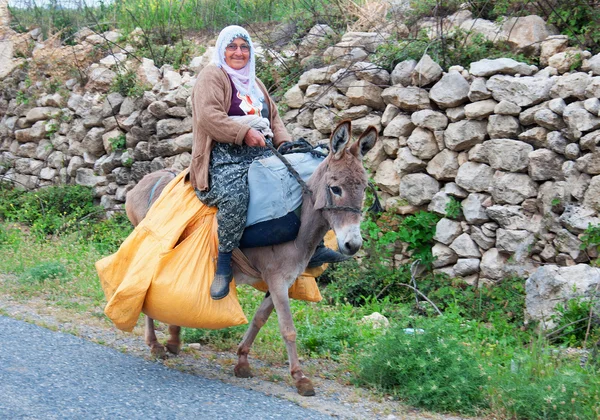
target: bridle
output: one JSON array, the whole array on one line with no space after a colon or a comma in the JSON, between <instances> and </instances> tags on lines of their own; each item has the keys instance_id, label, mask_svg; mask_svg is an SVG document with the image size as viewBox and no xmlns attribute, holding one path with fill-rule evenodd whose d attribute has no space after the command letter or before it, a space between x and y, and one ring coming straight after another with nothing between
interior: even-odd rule
<instances>
[{"instance_id":1,"label":"bridle","mask_svg":"<svg viewBox=\"0 0 600 420\"><path fill-rule=\"evenodd\" d=\"M303 194L312 197L313 193L298 173L289 162L273 145L266 143L267 147L279 158L298 183L300 184ZM326 211L334 211L349 212L358 214L362 214L362 209L358 207L348 206L339 206L334 204L331 192L331 188L328 184L326 191L326 205L319 210ZM369 211L375 211L380 212L382 208L380 204L373 184L369 182L368 186L371 190L375 199L373 204L369 209ZM290 152L294 152L293 148ZM321 155L325 156L322 152Z\"/></svg>"}]
</instances>

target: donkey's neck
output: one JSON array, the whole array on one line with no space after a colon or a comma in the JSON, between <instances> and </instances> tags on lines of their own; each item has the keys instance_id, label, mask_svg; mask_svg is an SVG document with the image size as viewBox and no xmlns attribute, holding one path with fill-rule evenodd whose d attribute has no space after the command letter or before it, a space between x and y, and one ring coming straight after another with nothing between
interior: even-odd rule
<instances>
[{"instance_id":1,"label":"donkey's neck","mask_svg":"<svg viewBox=\"0 0 600 420\"><path fill-rule=\"evenodd\" d=\"M317 246L330 228L328 223L323 216L321 210L314 210L314 198L309 194L304 193L301 215L301 224L299 232L295 241L298 248L306 251L307 261L314 252Z\"/></svg>"}]
</instances>

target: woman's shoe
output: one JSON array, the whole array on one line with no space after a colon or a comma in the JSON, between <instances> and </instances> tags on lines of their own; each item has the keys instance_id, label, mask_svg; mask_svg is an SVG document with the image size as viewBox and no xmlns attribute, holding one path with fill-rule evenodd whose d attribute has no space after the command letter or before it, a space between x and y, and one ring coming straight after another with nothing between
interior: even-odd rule
<instances>
[{"instance_id":1,"label":"woman's shoe","mask_svg":"<svg viewBox=\"0 0 600 420\"><path fill-rule=\"evenodd\" d=\"M233 278L233 271L230 269L228 273L222 274L216 274L211 285L210 290L210 295L213 300L219 300L225 298L228 294L230 289L229 285Z\"/></svg>"},{"instance_id":2,"label":"woman's shoe","mask_svg":"<svg viewBox=\"0 0 600 420\"><path fill-rule=\"evenodd\" d=\"M307 266L308 268L312 268L320 266L326 263L336 263L340 262L345 261L352 257L345 255L326 247L322 242L317 247Z\"/></svg>"}]
</instances>

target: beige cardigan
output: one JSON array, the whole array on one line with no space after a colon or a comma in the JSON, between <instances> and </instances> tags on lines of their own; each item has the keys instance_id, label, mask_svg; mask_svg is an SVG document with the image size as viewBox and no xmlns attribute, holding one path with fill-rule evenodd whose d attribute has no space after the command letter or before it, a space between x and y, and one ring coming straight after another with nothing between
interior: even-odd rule
<instances>
[{"instance_id":1,"label":"beige cardigan","mask_svg":"<svg viewBox=\"0 0 600 420\"><path fill-rule=\"evenodd\" d=\"M209 166L211 152L215 142L230 143L242 145L246 134L250 126L237 122L230 118L227 113L231 105L232 90L229 77L225 71L211 63L201 71L192 92L193 137L192 158L190 165L190 180L193 187L203 191L209 189ZM291 140L291 136L286 130L277 110L276 105L269 96L263 84L257 79L258 84L263 92L268 106L271 126L274 135L273 142L276 148L282 143Z\"/></svg>"}]
</instances>

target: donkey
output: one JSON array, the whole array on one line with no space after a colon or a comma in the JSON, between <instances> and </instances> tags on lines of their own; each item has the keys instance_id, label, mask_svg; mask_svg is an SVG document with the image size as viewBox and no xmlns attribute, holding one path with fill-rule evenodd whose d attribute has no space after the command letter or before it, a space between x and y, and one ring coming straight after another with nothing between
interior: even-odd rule
<instances>
[{"instance_id":1,"label":"donkey","mask_svg":"<svg viewBox=\"0 0 600 420\"><path fill-rule=\"evenodd\" d=\"M274 309L277 311L280 330L287 349L291 376L300 395L309 396L315 395L313 384L304 374L300 366L296 345L296 332L290 309L288 290L295 280L305 269L317 246L328 230L333 229L336 235L339 251L346 255L353 255L363 246L360 230L361 208L367 183L367 177L361 161L364 156L374 145L378 137L377 128L369 126L357 141L350 145L351 121L343 121L334 130L330 138L330 152L326 159L319 165L307 183L308 191L303 192L303 204L301 212L301 226L296 240L274 246L242 249L244 254L261 275L269 290L252 320L237 350L238 361L234 369L235 376L247 378L252 376L248 358L249 351L258 333ZM173 176L166 171L160 171L145 176L136 187L128 193L125 208L130 220L135 226L143 219L151 203ZM164 347L157 342L152 318L146 317L145 337L154 355L164 355ZM166 350L177 355L180 345L180 327L169 325L170 336L166 345ZM252 284L260 280L242 273L234 264L234 277L237 284Z\"/></svg>"}]
</instances>

